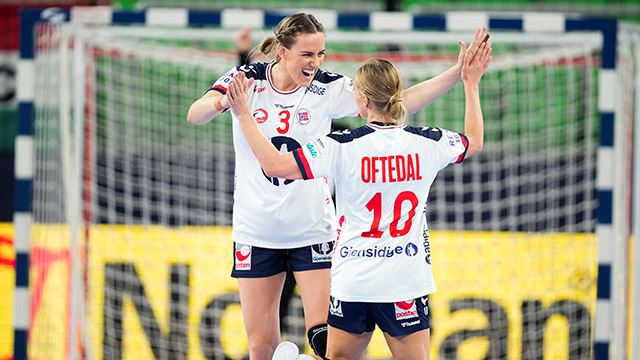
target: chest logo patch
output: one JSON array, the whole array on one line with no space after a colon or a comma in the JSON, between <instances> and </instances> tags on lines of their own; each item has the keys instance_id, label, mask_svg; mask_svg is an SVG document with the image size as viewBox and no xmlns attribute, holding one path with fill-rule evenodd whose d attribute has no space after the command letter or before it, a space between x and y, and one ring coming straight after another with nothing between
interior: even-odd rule
<instances>
[{"instance_id":1,"label":"chest logo patch","mask_svg":"<svg viewBox=\"0 0 640 360\"><path fill-rule=\"evenodd\" d=\"M258 108L252 114L255 120L260 124L261 124L267 121L268 119L268 114L266 110L262 108Z\"/></svg>"},{"instance_id":2,"label":"chest logo patch","mask_svg":"<svg viewBox=\"0 0 640 360\"><path fill-rule=\"evenodd\" d=\"M302 125L305 125L309 123L310 121L310 114L308 110L303 108L304 109L300 109L297 114L297 118L298 122Z\"/></svg>"}]
</instances>

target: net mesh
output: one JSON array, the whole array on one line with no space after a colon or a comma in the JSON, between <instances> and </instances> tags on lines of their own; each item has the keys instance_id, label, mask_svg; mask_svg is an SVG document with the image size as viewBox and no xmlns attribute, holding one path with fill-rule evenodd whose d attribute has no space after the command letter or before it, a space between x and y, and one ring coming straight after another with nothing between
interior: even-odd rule
<instances>
[{"instance_id":1,"label":"net mesh","mask_svg":"<svg viewBox=\"0 0 640 360\"><path fill-rule=\"evenodd\" d=\"M240 358L246 355L247 345L241 320L236 282L228 277L232 264L230 231L234 181L234 163L230 114L223 114L205 126L191 126L186 121L187 109L216 79L236 64L232 33L214 29L188 30L99 27L80 29L64 25L41 25L37 30L35 152L32 251L35 296L30 354L37 356L70 352L70 325L81 320L69 315L70 299L54 289L73 288L68 273L75 257L82 266L87 319L88 341L78 340L78 350L99 358ZM577 358L589 356L595 298L595 180L598 127L597 96L599 53L595 40L499 33L494 35L494 62L479 84L485 121L485 145L482 153L443 171L432 187L428 204L435 275L439 290L431 299L433 323L432 352L437 358L532 357ZM406 88L445 70L457 61L458 41L469 34L331 32L327 34L327 60L323 68L351 77L360 62L373 56L392 59L400 69ZM459 85L441 99L408 118L409 124L463 131L464 91ZM305 336L300 299L295 294L284 324L284 336L304 347ZM372 360L390 357L378 332L367 353ZM336 120L351 127L362 125L362 118ZM74 233L78 240L76 256L71 250L69 239Z\"/></svg>"}]
</instances>

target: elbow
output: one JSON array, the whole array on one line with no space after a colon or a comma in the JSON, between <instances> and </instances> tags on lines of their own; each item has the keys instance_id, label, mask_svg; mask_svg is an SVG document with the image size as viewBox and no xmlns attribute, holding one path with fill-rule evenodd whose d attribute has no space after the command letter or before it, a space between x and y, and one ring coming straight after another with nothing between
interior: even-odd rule
<instances>
[{"instance_id":1,"label":"elbow","mask_svg":"<svg viewBox=\"0 0 640 360\"><path fill-rule=\"evenodd\" d=\"M275 168L272 164L266 164L262 166L261 166L263 171L267 177L278 177L277 172Z\"/></svg>"},{"instance_id":2,"label":"elbow","mask_svg":"<svg viewBox=\"0 0 640 360\"><path fill-rule=\"evenodd\" d=\"M287 154L278 154L278 156L268 161L264 162L261 161L262 168L266 176L270 177L285 178L290 178L291 174L291 168L297 165L288 163ZM291 157L292 162L295 161Z\"/></svg>"},{"instance_id":3,"label":"elbow","mask_svg":"<svg viewBox=\"0 0 640 360\"><path fill-rule=\"evenodd\" d=\"M271 177L277 177L281 178L284 177L284 174L278 166L274 163L269 163L271 164L265 164L265 166L261 166L266 176Z\"/></svg>"},{"instance_id":4,"label":"elbow","mask_svg":"<svg viewBox=\"0 0 640 360\"><path fill-rule=\"evenodd\" d=\"M187 114L187 120L189 124L196 125L203 125L208 123L212 118L207 118L208 114L204 111L203 111L202 107L198 102L194 102L190 107Z\"/></svg>"},{"instance_id":5,"label":"elbow","mask_svg":"<svg viewBox=\"0 0 640 360\"><path fill-rule=\"evenodd\" d=\"M190 124L195 125L200 123L197 118L195 112L194 108L193 110L193 104L189 109L188 113L187 114L187 122Z\"/></svg>"},{"instance_id":6,"label":"elbow","mask_svg":"<svg viewBox=\"0 0 640 360\"><path fill-rule=\"evenodd\" d=\"M481 152L483 148L483 143L480 139L480 141L473 141L469 138L469 145L467 151L467 157L477 154Z\"/></svg>"}]
</instances>

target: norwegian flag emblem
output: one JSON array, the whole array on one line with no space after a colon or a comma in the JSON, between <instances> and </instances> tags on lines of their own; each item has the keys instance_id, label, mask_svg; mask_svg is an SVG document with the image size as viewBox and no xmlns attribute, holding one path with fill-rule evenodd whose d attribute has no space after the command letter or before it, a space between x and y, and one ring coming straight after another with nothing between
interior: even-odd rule
<instances>
[{"instance_id":1,"label":"norwegian flag emblem","mask_svg":"<svg viewBox=\"0 0 640 360\"><path fill-rule=\"evenodd\" d=\"M310 115L308 110L306 109L300 109L297 114L297 117L298 121L301 125L305 125L309 123L310 121Z\"/></svg>"}]
</instances>

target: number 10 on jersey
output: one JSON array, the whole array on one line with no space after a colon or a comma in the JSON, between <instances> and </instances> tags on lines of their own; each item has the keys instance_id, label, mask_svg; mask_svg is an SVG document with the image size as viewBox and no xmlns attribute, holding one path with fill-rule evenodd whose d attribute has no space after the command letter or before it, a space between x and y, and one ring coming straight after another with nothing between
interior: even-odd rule
<instances>
[{"instance_id":1,"label":"number 10 on jersey","mask_svg":"<svg viewBox=\"0 0 640 360\"><path fill-rule=\"evenodd\" d=\"M394 199L393 215L393 219L389 227L389 232L391 237L398 237L406 235L410 231L416 212L415 210L418 205L418 198L412 191L403 191ZM366 205L366 208L373 213L373 218L370 229L371 230L361 233L361 237L374 238L381 238L384 232L379 230L380 223L382 215L382 204L383 200L381 192L376 192ZM410 209L408 213L408 218L400 228L398 227L402 214L402 206L405 201L410 201Z\"/></svg>"}]
</instances>

